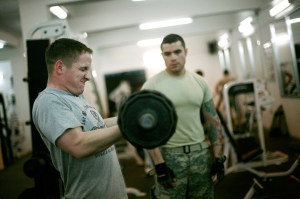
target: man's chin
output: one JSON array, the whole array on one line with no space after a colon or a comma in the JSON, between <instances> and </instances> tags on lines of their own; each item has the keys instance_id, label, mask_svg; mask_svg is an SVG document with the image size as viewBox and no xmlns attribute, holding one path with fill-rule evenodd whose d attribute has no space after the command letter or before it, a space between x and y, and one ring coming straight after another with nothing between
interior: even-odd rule
<instances>
[{"instance_id":1,"label":"man's chin","mask_svg":"<svg viewBox=\"0 0 300 199\"><path fill-rule=\"evenodd\" d=\"M171 69L171 72L174 73L180 73L182 70L183 69L179 67L175 67Z\"/></svg>"},{"instance_id":2,"label":"man's chin","mask_svg":"<svg viewBox=\"0 0 300 199\"><path fill-rule=\"evenodd\" d=\"M74 95L78 96L82 94L83 94L84 90L83 88L82 90L78 90L75 94L74 92Z\"/></svg>"}]
</instances>

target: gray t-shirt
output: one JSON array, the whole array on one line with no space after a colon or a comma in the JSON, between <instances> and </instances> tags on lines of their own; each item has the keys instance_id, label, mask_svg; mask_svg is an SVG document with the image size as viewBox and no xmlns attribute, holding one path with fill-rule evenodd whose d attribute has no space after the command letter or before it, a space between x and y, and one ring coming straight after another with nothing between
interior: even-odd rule
<instances>
[{"instance_id":1,"label":"gray t-shirt","mask_svg":"<svg viewBox=\"0 0 300 199\"><path fill-rule=\"evenodd\" d=\"M43 140L49 150L55 168L59 171L64 184L65 194L65 198L80 199L86 198L89 199L103 198L108 199L120 199L127 198L125 183L122 174L114 145L99 153L82 159L78 159L56 147L55 142L67 129L73 128L81 126L85 132L100 128L106 128L103 119L96 109L89 105L83 96L75 96L70 93L60 90L52 88L47 88L40 93L34 103L32 113L33 121Z\"/></svg>"}]
</instances>

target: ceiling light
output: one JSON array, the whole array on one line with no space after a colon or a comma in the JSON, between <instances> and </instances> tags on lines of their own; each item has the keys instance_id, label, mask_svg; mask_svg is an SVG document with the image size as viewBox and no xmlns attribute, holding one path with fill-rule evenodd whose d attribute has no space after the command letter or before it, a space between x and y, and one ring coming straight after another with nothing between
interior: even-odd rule
<instances>
[{"instance_id":1,"label":"ceiling light","mask_svg":"<svg viewBox=\"0 0 300 199\"><path fill-rule=\"evenodd\" d=\"M224 34L219 37L218 46L223 49L228 48L229 47L229 43L228 38L229 38L228 34L224 33L226 34Z\"/></svg>"},{"instance_id":2,"label":"ceiling light","mask_svg":"<svg viewBox=\"0 0 300 199\"><path fill-rule=\"evenodd\" d=\"M51 12L59 18L62 19L66 19L67 17L67 11L64 7L60 6L53 6L49 8L50 12Z\"/></svg>"},{"instance_id":3,"label":"ceiling light","mask_svg":"<svg viewBox=\"0 0 300 199\"><path fill-rule=\"evenodd\" d=\"M253 22L253 18L251 17L247 17L247 18L240 22L240 25L247 25L252 23Z\"/></svg>"},{"instance_id":4,"label":"ceiling light","mask_svg":"<svg viewBox=\"0 0 300 199\"><path fill-rule=\"evenodd\" d=\"M4 46L6 42L2 40L0 40L0 49L4 48Z\"/></svg>"},{"instance_id":5,"label":"ceiling light","mask_svg":"<svg viewBox=\"0 0 300 199\"><path fill-rule=\"evenodd\" d=\"M300 22L300 18L296 18L288 20L289 25L290 24L299 23Z\"/></svg>"},{"instance_id":6,"label":"ceiling light","mask_svg":"<svg viewBox=\"0 0 300 199\"><path fill-rule=\"evenodd\" d=\"M137 42L137 45L140 47L145 47L149 46L160 45L162 41L162 38L154 38L156 39L151 39L141 40Z\"/></svg>"},{"instance_id":7,"label":"ceiling light","mask_svg":"<svg viewBox=\"0 0 300 199\"><path fill-rule=\"evenodd\" d=\"M240 23L240 24L238 28L239 32L243 34L244 37L246 37L250 35L254 32L254 26L252 24L253 18L251 17L247 17L246 19L241 22Z\"/></svg>"},{"instance_id":8,"label":"ceiling light","mask_svg":"<svg viewBox=\"0 0 300 199\"><path fill-rule=\"evenodd\" d=\"M154 22L144 23L140 24L139 28L142 30L145 30L159 28L173 26L182 25L192 23L192 18L190 18L186 17L188 18L183 18L168 20Z\"/></svg>"},{"instance_id":9,"label":"ceiling light","mask_svg":"<svg viewBox=\"0 0 300 199\"><path fill-rule=\"evenodd\" d=\"M290 4L288 0L284 0L274 6L273 8L269 10L270 17L271 15L272 17L278 14L287 8Z\"/></svg>"}]
</instances>

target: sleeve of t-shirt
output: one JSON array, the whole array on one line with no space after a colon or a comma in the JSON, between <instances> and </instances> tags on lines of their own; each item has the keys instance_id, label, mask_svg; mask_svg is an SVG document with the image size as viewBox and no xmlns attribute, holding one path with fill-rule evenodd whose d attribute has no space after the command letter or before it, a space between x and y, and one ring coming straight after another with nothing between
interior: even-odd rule
<instances>
[{"instance_id":1,"label":"sleeve of t-shirt","mask_svg":"<svg viewBox=\"0 0 300 199\"><path fill-rule=\"evenodd\" d=\"M208 84L205 79L203 79L204 85L205 83L204 89L205 87L204 92L204 96L203 101L206 102L212 99L212 92Z\"/></svg>"},{"instance_id":2,"label":"sleeve of t-shirt","mask_svg":"<svg viewBox=\"0 0 300 199\"><path fill-rule=\"evenodd\" d=\"M71 107L67 103L67 102L61 99L57 96L52 94L48 94L39 97L38 102L40 103L35 103L33 110L33 120L36 127L39 132L51 142L55 144L56 139L62 135L67 129L83 126L72 111Z\"/></svg>"},{"instance_id":3,"label":"sleeve of t-shirt","mask_svg":"<svg viewBox=\"0 0 300 199\"><path fill-rule=\"evenodd\" d=\"M212 92L206 80L202 77L195 73L196 74L192 73L191 74L196 80L200 85L201 89L202 87L203 93L203 101L204 103L207 102L212 99Z\"/></svg>"},{"instance_id":4,"label":"sleeve of t-shirt","mask_svg":"<svg viewBox=\"0 0 300 199\"><path fill-rule=\"evenodd\" d=\"M154 89L153 84L152 85L150 80L149 80L145 82L142 86L141 90L153 90Z\"/></svg>"}]
</instances>

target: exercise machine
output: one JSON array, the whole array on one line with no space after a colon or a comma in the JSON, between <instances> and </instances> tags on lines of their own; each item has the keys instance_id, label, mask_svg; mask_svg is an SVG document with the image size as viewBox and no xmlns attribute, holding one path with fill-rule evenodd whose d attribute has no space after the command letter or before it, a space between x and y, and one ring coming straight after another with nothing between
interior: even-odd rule
<instances>
[{"instance_id":1,"label":"exercise machine","mask_svg":"<svg viewBox=\"0 0 300 199\"><path fill-rule=\"evenodd\" d=\"M278 151L271 152L266 150L264 133L261 115L261 110L269 107L273 100L264 95L264 99L259 99L259 93L263 92L258 88L261 88L256 80L245 80L243 81L237 81L231 82L225 85L223 91L223 95L225 110L225 116L218 110L219 115L224 128L226 139L226 143L224 149L224 153L228 158L226 173L229 173L234 171L245 170L249 171L260 177L274 177L287 175L293 171L298 164L298 158L288 171L282 172L268 173L259 171L253 168L259 167L263 167L276 164L277 165L288 161L288 155L282 152Z\"/></svg>"},{"instance_id":2,"label":"exercise machine","mask_svg":"<svg viewBox=\"0 0 300 199\"><path fill-rule=\"evenodd\" d=\"M0 93L0 154L1 161L0 159L0 170L2 166L1 164L3 161L3 167L7 167L8 166L14 162L14 158L13 153L11 142L11 129L9 128L7 116L6 107L4 97L2 93Z\"/></svg>"},{"instance_id":3,"label":"exercise machine","mask_svg":"<svg viewBox=\"0 0 300 199\"><path fill-rule=\"evenodd\" d=\"M261 111L267 109L274 100L266 94L262 94L263 90L260 89L264 88L255 80L245 80L243 81L235 81L226 84L223 89L223 95L225 110L225 116L221 111L217 109L223 128L225 136L224 155L228 157L225 163L225 173L226 175L233 172L246 171L250 172L256 176L264 179L274 177L287 176L291 174L299 164L299 156L287 171L267 172L263 171L262 168L271 165L278 165L288 161L288 155L282 152L278 151L271 152L266 150L262 120L261 115ZM243 199L250 199L258 191L263 189L263 187L255 177L252 185Z\"/></svg>"}]
</instances>

